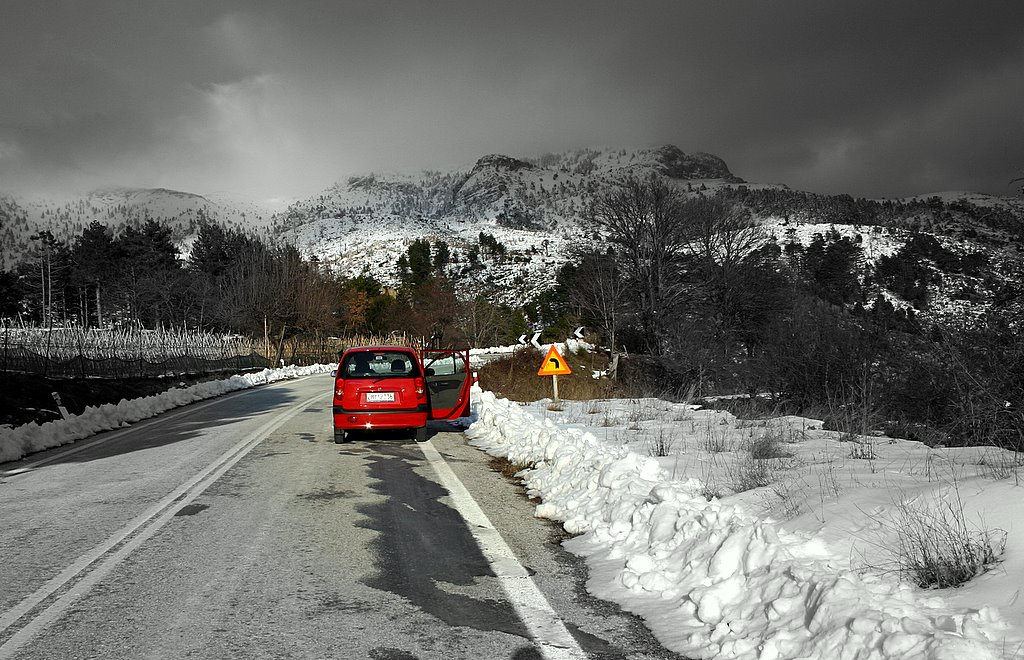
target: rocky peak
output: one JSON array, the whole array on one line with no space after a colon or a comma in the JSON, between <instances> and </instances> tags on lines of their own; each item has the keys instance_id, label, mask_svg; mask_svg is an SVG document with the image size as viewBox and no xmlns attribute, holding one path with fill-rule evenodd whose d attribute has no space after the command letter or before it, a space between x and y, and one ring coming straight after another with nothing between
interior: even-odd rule
<instances>
[{"instance_id":1,"label":"rocky peak","mask_svg":"<svg viewBox=\"0 0 1024 660\"><path fill-rule=\"evenodd\" d=\"M666 145L659 148L647 151L656 163L659 170L667 177L679 179L722 179L737 183L744 182L732 174L724 160L712 154L700 152L687 154L674 145Z\"/></svg>"},{"instance_id":2,"label":"rocky peak","mask_svg":"<svg viewBox=\"0 0 1024 660\"><path fill-rule=\"evenodd\" d=\"M507 156L494 154L484 156L477 161L473 168L474 172L484 169L492 169L502 171L515 171L525 169L534 169L534 166L524 161Z\"/></svg>"}]
</instances>

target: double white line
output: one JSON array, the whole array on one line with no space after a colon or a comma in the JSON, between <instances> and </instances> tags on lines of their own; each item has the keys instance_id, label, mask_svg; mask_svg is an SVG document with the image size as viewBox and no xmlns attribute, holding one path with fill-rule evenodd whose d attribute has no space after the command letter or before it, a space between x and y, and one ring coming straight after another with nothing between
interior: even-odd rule
<instances>
[{"instance_id":1,"label":"double white line","mask_svg":"<svg viewBox=\"0 0 1024 660\"><path fill-rule=\"evenodd\" d=\"M159 531L176 514L199 496L233 466L266 438L307 406L327 395L320 393L292 407L259 428L253 436L238 443L190 479L96 547L79 557L67 568L9 610L0 615L0 640L13 627L17 631L0 645L0 660L10 658L35 635L59 618L75 600L84 595L118 566L126 557ZM26 621L17 629L17 624L27 617Z\"/></svg>"}]
</instances>

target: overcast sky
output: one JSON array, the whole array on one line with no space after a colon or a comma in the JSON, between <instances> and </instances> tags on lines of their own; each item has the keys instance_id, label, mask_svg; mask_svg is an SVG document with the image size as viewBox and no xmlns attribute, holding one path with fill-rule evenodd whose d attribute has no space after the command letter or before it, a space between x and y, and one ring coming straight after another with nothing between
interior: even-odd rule
<instances>
[{"instance_id":1,"label":"overcast sky","mask_svg":"<svg viewBox=\"0 0 1024 660\"><path fill-rule=\"evenodd\" d=\"M82 192L105 185L163 187L202 193L229 192L260 198L307 196L358 172L460 168L491 152L523 157L583 147L639 148L667 144L722 156L736 175L755 182L783 182L797 189L878 197L963 189L1013 195L1009 180L1024 174L1024 2L950 1L623 1L392 2L217 0L4 0L0 12L0 191Z\"/></svg>"}]
</instances>

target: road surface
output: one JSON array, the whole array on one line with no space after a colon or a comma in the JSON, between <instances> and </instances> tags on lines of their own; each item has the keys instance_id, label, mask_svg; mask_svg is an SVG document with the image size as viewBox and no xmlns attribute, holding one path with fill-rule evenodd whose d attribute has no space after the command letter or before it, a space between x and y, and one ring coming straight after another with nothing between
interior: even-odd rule
<instances>
[{"instance_id":1,"label":"road surface","mask_svg":"<svg viewBox=\"0 0 1024 660\"><path fill-rule=\"evenodd\" d=\"M330 379L326 374L234 393L0 467L0 658L368 658L393 660L419 658L676 658L654 640L640 621L584 593L585 570L579 560L561 549L559 527L532 517L532 506L515 485L489 467L489 457L466 444L461 432L446 425L431 425L431 440L419 445L401 434L378 435L334 445L330 424Z\"/></svg>"}]
</instances>

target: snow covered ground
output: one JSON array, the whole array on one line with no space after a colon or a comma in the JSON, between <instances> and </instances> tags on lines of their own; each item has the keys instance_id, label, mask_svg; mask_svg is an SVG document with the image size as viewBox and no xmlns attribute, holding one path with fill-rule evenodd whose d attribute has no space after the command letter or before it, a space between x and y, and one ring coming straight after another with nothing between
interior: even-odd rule
<instances>
[{"instance_id":1,"label":"snow covered ground","mask_svg":"<svg viewBox=\"0 0 1024 660\"><path fill-rule=\"evenodd\" d=\"M641 615L666 647L691 657L771 660L785 658L927 658L936 660L1024 657L1024 603L1020 598L1024 568L1024 525L1016 520L1023 464L1018 455L991 448L930 448L919 443L871 436L847 437L822 429L820 420L791 417L745 422L728 413L654 399L514 403L474 388L474 411L467 434L471 443L492 454L535 466L521 473L531 494L540 499L536 515L562 522L576 536L565 544L590 564L589 591ZM277 380L331 370L334 364L278 369L171 390L159 395L90 409L67 420L0 429L0 463L131 423L187 403ZM901 546L911 522L958 515L971 535L1005 551L998 563L960 588L924 590L914 586L901 566ZM509 348L473 353L474 365L513 349Z\"/></svg>"},{"instance_id":2,"label":"snow covered ground","mask_svg":"<svg viewBox=\"0 0 1024 660\"><path fill-rule=\"evenodd\" d=\"M739 421L731 414L653 399L518 404L482 391L476 406L476 422L466 431L473 445L519 464L536 465L522 472L528 491L541 500L535 514L562 522L567 531L580 534L565 546L588 559L591 571L588 590L642 616L666 647L699 658L888 658L977 659L1019 656L1024 635L1024 603L1020 602L1024 525L1018 522L1019 457L993 448L929 448L919 443L876 437L840 438L837 432L821 430L821 421L791 417L756 423ZM900 542L913 520L931 520L961 511L970 533L1006 550L1002 562L958 589L924 590L900 579ZM767 446L774 447L775 458L753 458Z\"/></svg>"}]
</instances>

